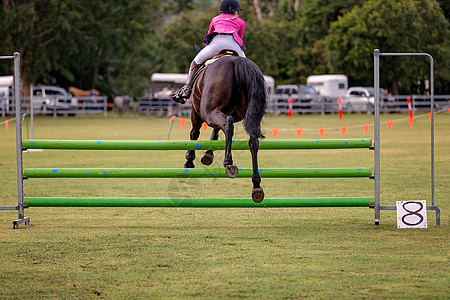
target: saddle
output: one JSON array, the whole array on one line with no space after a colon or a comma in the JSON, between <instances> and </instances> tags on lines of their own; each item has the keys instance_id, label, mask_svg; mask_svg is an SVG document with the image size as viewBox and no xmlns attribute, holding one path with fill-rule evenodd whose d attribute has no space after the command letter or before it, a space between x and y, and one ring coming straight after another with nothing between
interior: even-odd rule
<instances>
[{"instance_id":1,"label":"saddle","mask_svg":"<svg viewBox=\"0 0 450 300\"><path fill-rule=\"evenodd\" d=\"M208 66L210 64L221 57L226 56L239 56L237 52L233 50L225 49L216 53L208 60L204 63L205 65L208 61L209 62Z\"/></svg>"},{"instance_id":2,"label":"saddle","mask_svg":"<svg viewBox=\"0 0 450 300\"><path fill-rule=\"evenodd\" d=\"M225 49L216 53L209 59L204 62L194 74L191 84L190 88L193 88L194 85L199 76L208 66L212 64L219 59L225 56L239 56L237 52L233 50Z\"/></svg>"}]
</instances>

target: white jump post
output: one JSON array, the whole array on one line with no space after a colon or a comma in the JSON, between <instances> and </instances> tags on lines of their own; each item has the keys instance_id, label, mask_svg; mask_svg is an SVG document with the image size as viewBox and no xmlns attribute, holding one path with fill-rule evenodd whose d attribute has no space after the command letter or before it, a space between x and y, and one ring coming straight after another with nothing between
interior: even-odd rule
<instances>
[{"instance_id":1,"label":"white jump post","mask_svg":"<svg viewBox=\"0 0 450 300\"><path fill-rule=\"evenodd\" d=\"M436 210L436 226L440 228L440 209L435 204L435 190L434 145L434 67L434 61L432 56L427 53L381 53L379 49L374 49L374 83L375 97L374 138L374 144L375 156L374 160L375 192L374 198L375 218L375 225L379 225L380 219L380 214L381 210L396 210L396 206L382 206L380 199L380 119L379 115L380 109L379 92L379 79L380 75L379 66L379 60L380 56L425 56L430 58L430 82L431 104L430 102L431 110L431 164L431 206L427 206L427 210Z\"/></svg>"}]
</instances>

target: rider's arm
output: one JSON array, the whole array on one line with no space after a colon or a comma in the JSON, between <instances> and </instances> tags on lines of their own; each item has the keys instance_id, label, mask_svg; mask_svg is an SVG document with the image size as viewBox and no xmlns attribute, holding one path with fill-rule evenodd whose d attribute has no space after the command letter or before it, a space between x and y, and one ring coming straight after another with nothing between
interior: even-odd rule
<instances>
[{"instance_id":1,"label":"rider's arm","mask_svg":"<svg viewBox=\"0 0 450 300\"><path fill-rule=\"evenodd\" d=\"M211 21L207 35L212 34L210 33L214 33L215 27L214 22L215 24L214 19L211 20Z\"/></svg>"},{"instance_id":2,"label":"rider's arm","mask_svg":"<svg viewBox=\"0 0 450 300\"><path fill-rule=\"evenodd\" d=\"M243 39L243 37L245 29L245 22L243 21L241 22L239 23L241 23L240 26L238 33L239 37L242 39Z\"/></svg>"}]
</instances>

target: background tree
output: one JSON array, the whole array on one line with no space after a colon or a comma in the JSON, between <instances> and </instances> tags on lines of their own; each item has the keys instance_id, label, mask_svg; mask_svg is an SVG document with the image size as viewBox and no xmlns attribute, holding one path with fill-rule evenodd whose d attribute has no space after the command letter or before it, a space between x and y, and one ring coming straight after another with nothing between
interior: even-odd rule
<instances>
[{"instance_id":1,"label":"background tree","mask_svg":"<svg viewBox=\"0 0 450 300\"><path fill-rule=\"evenodd\" d=\"M117 1L113 0L93 1L84 0L78 1L63 0L57 1L36 0L32 1L19 1L5 0L1 12L3 26L0 35L3 42L0 46L1 53L21 52L22 57L21 74L23 94L28 94L30 82L38 83L56 84L66 87L73 85L86 89L96 88L109 94L117 90L141 94L142 86L147 84L151 57L143 58L152 52L154 45L149 36L157 30L154 24L158 24L161 17L161 6L157 0L145 0Z\"/></svg>"},{"instance_id":2,"label":"background tree","mask_svg":"<svg viewBox=\"0 0 450 300\"><path fill-rule=\"evenodd\" d=\"M148 82L148 78L151 68L152 55L157 39L148 38L157 32L153 26L161 17L161 7L153 0L142 1L138 0L130 1L89 1L83 0L76 3L79 13L73 21L73 25L70 37L76 40L76 54L71 57L66 57L64 64L72 70L73 77L62 77L60 73L51 73L58 83L64 86L75 84L85 89L97 88L101 91L110 95L119 92L126 92L139 96Z\"/></svg>"},{"instance_id":3,"label":"background tree","mask_svg":"<svg viewBox=\"0 0 450 300\"><path fill-rule=\"evenodd\" d=\"M450 2L447 0L437 0L440 6L443 11L444 15L448 21L450 18Z\"/></svg>"},{"instance_id":4,"label":"background tree","mask_svg":"<svg viewBox=\"0 0 450 300\"><path fill-rule=\"evenodd\" d=\"M367 0L326 0L324 1L306 1L305 5L300 9L293 19L286 23L285 28L286 32L289 32L287 39L289 42L289 51L287 55L288 60L285 61L284 65L285 72L283 75L284 79L293 82L297 82L306 83L306 79L309 75L320 74L326 74L330 71L327 64L326 50L323 39L328 33L330 24L350 11L356 5L360 5Z\"/></svg>"},{"instance_id":5,"label":"background tree","mask_svg":"<svg viewBox=\"0 0 450 300\"><path fill-rule=\"evenodd\" d=\"M66 34L70 29L70 19L72 15L69 3L60 2L28 1L19 1L5 0L1 11L2 29L0 33L2 53L12 53L16 51L21 52L21 77L23 94L29 95L29 83L41 78L49 79L49 71L54 70L64 74L66 70L61 63L61 58L65 55L71 56L74 53L71 40L64 42Z\"/></svg>"},{"instance_id":6,"label":"background tree","mask_svg":"<svg viewBox=\"0 0 450 300\"><path fill-rule=\"evenodd\" d=\"M449 48L450 44L449 25L437 3L431 0L417 1L410 0L400 1L369 0L361 7L356 6L351 12L345 15L332 24L325 41L327 49L327 55L330 71L346 74L351 77L353 83L367 84L373 81L373 49L378 48L383 52L427 52L433 55L436 61L436 80L449 80ZM398 94L399 92L410 93L411 83L424 82L428 77L428 61L424 59L418 59L414 57L384 57L380 63L383 71L382 84L390 86L393 94Z\"/></svg>"},{"instance_id":7,"label":"background tree","mask_svg":"<svg viewBox=\"0 0 450 300\"><path fill-rule=\"evenodd\" d=\"M201 12L193 10L185 12L174 18L164 29L164 39L162 46L165 50L165 64L161 71L166 72L187 73L190 63L196 54L194 46L196 43L199 47L203 47L203 38L207 33L211 19L216 13L215 11L211 10L208 12Z\"/></svg>"}]
</instances>

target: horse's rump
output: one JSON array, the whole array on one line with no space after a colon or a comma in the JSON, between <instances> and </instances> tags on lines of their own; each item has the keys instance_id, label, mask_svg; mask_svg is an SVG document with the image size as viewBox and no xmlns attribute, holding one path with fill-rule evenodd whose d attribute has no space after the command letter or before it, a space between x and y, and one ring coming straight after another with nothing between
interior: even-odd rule
<instances>
[{"instance_id":1,"label":"horse's rump","mask_svg":"<svg viewBox=\"0 0 450 300\"><path fill-rule=\"evenodd\" d=\"M199 74L197 82L194 83L193 96L193 101L194 109L201 115L201 111L212 111L212 108L220 107L223 112L228 115L232 115L236 121L244 120L245 129L249 134L261 138L265 137L261 134L260 127L260 123L265 111L267 92L265 81L262 73L258 66L249 59L235 56L222 56L207 67Z\"/></svg>"}]
</instances>

